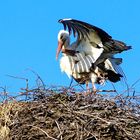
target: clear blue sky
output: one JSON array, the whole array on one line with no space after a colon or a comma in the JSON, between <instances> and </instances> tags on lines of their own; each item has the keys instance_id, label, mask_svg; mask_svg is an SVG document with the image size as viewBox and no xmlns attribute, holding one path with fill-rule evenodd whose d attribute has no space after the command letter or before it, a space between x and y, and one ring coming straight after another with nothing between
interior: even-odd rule
<instances>
[{"instance_id":1,"label":"clear blue sky","mask_svg":"<svg viewBox=\"0 0 140 140\"><path fill-rule=\"evenodd\" d=\"M140 31L140 1L138 0L128 1L130 0L88 0L84 1L80 0L72 0L68 1L64 0L40 0L42 1L34 0L6 0L4 1L0 1L0 49L1 47L0 56L0 86L7 86L8 91L15 91L24 86L24 81L10 78L5 75L10 75L28 78L29 80L30 87L35 86L35 75L25 69L30 68L38 73L42 78L46 85L62 85L69 86L70 81L66 75L61 73L59 66L59 61L55 61L55 54L57 46L57 34L59 30L63 28L57 21L62 18L73 18L85 21L101 28L108 32L113 38L124 41L129 45L132 45L133 49L118 56L123 57L123 62L122 67L126 75L128 84L130 85L140 78ZM140 91L140 83L137 83L136 88L137 91ZM122 82L119 83L119 88L122 88Z\"/></svg>"}]
</instances>

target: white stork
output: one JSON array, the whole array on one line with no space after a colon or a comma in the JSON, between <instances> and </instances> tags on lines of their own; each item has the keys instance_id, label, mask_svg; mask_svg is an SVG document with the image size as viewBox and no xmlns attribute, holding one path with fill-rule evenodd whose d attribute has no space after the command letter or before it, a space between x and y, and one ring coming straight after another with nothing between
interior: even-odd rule
<instances>
[{"instance_id":1,"label":"white stork","mask_svg":"<svg viewBox=\"0 0 140 140\"><path fill-rule=\"evenodd\" d=\"M122 72L121 74L118 65L121 63L122 59L116 58L114 58L114 54L120 53L127 50L131 49L131 46L128 46L123 42L116 40L112 39L112 37L107 33L103 30L97 27L84 22L73 19L62 19L58 22L63 24L64 28L64 29L59 32L58 37L58 46L56 54L57 59L60 52L61 50L64 54L60 61L60 65L62 70L66 72L68 76L69 75L72 76L75 80L79 82L79 78L76 77L77 74L80 77L87 77L88 80L84 80L83 79L84 83L89 83L86 81L91 81L94 86L95 81L96 82L101 78L106 79L107 77L109 81L115 82L119 81L123 74ZM82 69L82 72L77 70L75 67L79 67L79 65L83 65L87 59L87 55L88 56L92 57L92 62L90 62L90 64L88 68L86 68L87 66L85 65L85 69ZM70 34L73 32L74 37L78 37L76 41L72 43L70 43ZM78 52L83 55L83 59L80 59L76 60L75 56L77 56ZM71 63L68 58L70 57L75 66L74 65L74 70L71 64ZM68 28L68 32L64 30L66 30Z\"/></svg>"},{"instance_id":2,"label":"white stork","mask_svg":"<svg viewBox=\"0 0 140 140\"><path fill-rule=\"evenodd\" d=\"M108 79L109 80L113 82L115 82L119 81L122 76L121 74L117 73L117 71L115 70L121 62L122 60L118 58L113 58L103 59L105 60L99 63L95 66L94 63L96 58L93 56L95 55L87 54L83 51L78 51L73 47L71 47L70 42L69 32L62 30L61 30L58 35L58 47L56 55L57 58L61 50L63 54L63 55L60 60L60 63L61 71L65 72L68 76L69 77L71 77L72 76L77 82L81 84L85 84L86 82L86 87L88 91L88 83L91 82L92 84L94 93L96 92L95 83L102 84Z\"/></svg>"}]
</instances>

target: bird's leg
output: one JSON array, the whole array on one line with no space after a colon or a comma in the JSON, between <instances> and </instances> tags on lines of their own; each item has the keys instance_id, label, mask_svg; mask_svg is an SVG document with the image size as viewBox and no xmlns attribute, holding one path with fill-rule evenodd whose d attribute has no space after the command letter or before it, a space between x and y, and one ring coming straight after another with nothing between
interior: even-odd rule
<instances>
[{"instance_id":1,"label":"bird's leg","mask_svg":"<svg viewBox=\"0 0 140 140\"><path fill-rule=\"evenodd\" d=\"M92 88L94 95L97 93L97 90L94 82L92 82Z\"/></svg>"},{"instance_id":2,"label":"bird's leg","mask_svg":"<svg viewBox=\"0 0 140 140\"><path fill-rule=\"evenodd\" d=\"M86 94L84 95L89 95L90 93L89 82L88 81L84 82L86 83Z\"/></svg>"},{"instance_id":3,"label":"bird's leg","mask_svg":"<svg viewBox=\"0 0 140 140\"><path fill-rule=\"evenodd\" d=\"M97 91L96 88L95 83L97 82L97 78L98 78L96 73L91 73L91 80L92 86L92 90L94 94L95 95Z\"/></svg>"}]
</instances>

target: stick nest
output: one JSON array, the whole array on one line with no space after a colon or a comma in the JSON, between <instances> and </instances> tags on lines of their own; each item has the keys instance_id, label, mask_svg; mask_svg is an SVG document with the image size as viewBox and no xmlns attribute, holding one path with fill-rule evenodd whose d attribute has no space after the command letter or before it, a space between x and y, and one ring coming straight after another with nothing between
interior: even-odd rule
<instances>
[{"instance_id":1,"label":"stick nest","mask_svg":"<svg viewBox=\"0 0 140 140\"><path fill-rule=\"evenodd\" d=\"M53 94L48 96L47 90L42 91L36 90L30 92L34 93L34 98L29 101L13 101L5 103L1 103L0 108L0 139L5 140L136 140L140 139L140 104L137 102L140 101L140 97L125 97L119 96L111 97L104 95L97 94L90 97L77 94L69 95L65 93L54 93L52 89Z\"/></svg>"}]
</instances>

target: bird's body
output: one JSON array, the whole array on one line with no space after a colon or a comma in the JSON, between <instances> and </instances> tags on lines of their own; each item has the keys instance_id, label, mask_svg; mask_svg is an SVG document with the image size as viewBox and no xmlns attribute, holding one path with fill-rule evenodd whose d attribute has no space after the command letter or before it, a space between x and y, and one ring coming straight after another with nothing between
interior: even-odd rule
<instances>
[{"instance_id":1,"label":"bird's body","mask_svg":"<svg viewBox=\"0 0 140 140\"><path fill-rule=\"evenodd\" d=\"M66 73L70 79L70 77L72 77L76 80L80 82L78 83L83 83L85 82L83 81L87 81L83 79L86 79L85 77L88 75L90 76L87 76L90 77L91 73L97 74L95 73L90 70L92 66L93 61L94 63L94 59L93 57L88 55L89 56L85 56L85 54L79 53L75 53L75 55L73 56L66 54L63 53L63 55L60 60L60 65L61 71ZM88 77L87 79L88 82L89 80L89 79Z\"/></svg>"},{"instance_id":2,"label":"bird's body","mask_svg":"<svg viewBox=\"0 0 140 140\"><path fill-rule=\"evenodd\" d=\"M63 55L60 60L60 65L61 71L66 73L69 78L71 78L71 77L75 79L75 81L79 83L80 84L86 84L86 86L87 92L89 88L88 85L90 82L93 83L93 90L95 90L95 88L94 84L96 83L100 84L104 84L105 80L105 77L97 76L100 75L98 68L94 69L96 70L91 71L92 64L92 60L89 60L85 55L80 53L76 53L74 56L66 55L68 54L63 54ZM88 63L85 62L89 61L88 62Z\"/></svg>"},{"instance_id":3,"label":"bird's body","mask_svg":"<svg viewBox=\"0 0 140 140\"><path fill-rule=\"evenodd\" d=\"M94 92L96 90L94 85L95 83L103 85L107 79L113 82L116 82L120 80L121 74L120 76L114 68L112 64L114 62L115 65L117 65L115 61L117 60L115 58L111 60L109 59L107 59L103 62L105 63L100 63L100 65L95 67L93 65L95 61L94 55L88 55L83 52L76 51L70 48L65 46L65 50L63 53L61 58L60 59L60 65L61 71L66 73L69 78L74 78L76 82L77 82L80 84L86 84L87 90L88 88L88 84L91 83L92 83ZM72 53L70 55L70 52L74 52Z\"/></svg>"}]
</instances>

